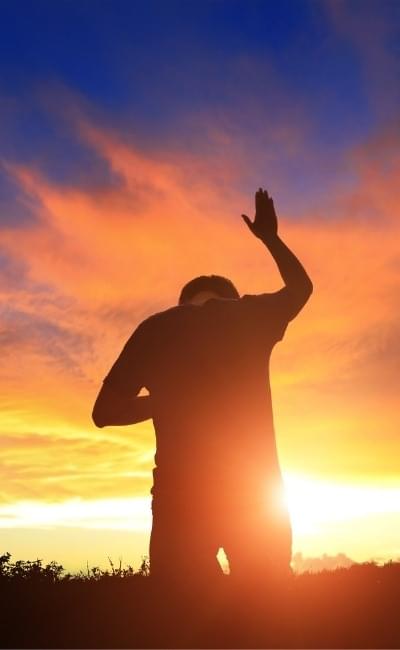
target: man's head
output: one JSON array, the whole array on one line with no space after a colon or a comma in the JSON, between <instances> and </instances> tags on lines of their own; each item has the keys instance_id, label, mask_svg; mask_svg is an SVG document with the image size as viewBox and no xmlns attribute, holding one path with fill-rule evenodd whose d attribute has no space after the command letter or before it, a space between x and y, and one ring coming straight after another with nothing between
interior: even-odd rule
<instances>
[{"instance_id":1,"label":"man's head","mask_svg":"<svg viewBox=\"0 0 400 650\"><path fill-rule=\"evenodd\" d=\"M238 299L240 296L234 284L228 279L222 276L216 275L203 275L193 279L186 284L181 291L179 299L179 305L188 304L195 304L200 305L212 298Z\"/></svg>"}]
</instances>

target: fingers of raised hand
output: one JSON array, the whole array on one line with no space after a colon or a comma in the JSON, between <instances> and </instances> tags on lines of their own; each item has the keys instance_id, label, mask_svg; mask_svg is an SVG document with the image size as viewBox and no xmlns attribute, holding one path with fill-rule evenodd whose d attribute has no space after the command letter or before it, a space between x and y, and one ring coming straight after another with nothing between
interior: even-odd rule
<instances>
[{"instance_id":1,"label":"fingers of raised hand","mask_svg":"<svg viewBox=\"0 0 400 650\"><path fill-rule=\"evenodd\" d=\"M253 225L250 219L247 215L243 214L241 216L249 228L252 229L252 225Z\"/></svg>"},{"instance_id":2,"label":"fingers of raised hand","mask_svg":"<svg viewBox=\"0 0 400 650\"><path fill-rule=\"evenodd\" d=\"M265 199L269 200L270 198L268 191L260 187L256 192L255 195L256 200L258 199L265 200Z\"/></svg>"}]
</instances>

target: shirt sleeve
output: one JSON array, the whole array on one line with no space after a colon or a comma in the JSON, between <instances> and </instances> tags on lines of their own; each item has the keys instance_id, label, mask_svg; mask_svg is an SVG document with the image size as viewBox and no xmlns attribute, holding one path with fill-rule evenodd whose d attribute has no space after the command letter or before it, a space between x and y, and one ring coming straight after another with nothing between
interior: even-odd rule
<instances>
[{"instance_id":1,"label":"shirt sleeve","mask_svg":"<svg viewBox=\"0 0 400 650\"><path fill-rule=\"evenodd\" d=\"M136 329L125 344L121 352L102 382L119 393L125 395L137 395L140 391L142 387L146 386L147 380L149 348L148 328L143 321Z\"/></svg>"},{"instance_id":2,"label":"shirt sleeve","mask_svg":"<svg viewBox=\"0 0 400 650\"><path fill-rule=\"evenodd\" d=\"M282 340L289 322L295 317L299 310L296 307L291 292L285 287L276 292L252 295L248 294L243 295L241 299L242 305L246 318L256 331L262 330L263 334L275 342Z\"/></svg>"}]
</instances>

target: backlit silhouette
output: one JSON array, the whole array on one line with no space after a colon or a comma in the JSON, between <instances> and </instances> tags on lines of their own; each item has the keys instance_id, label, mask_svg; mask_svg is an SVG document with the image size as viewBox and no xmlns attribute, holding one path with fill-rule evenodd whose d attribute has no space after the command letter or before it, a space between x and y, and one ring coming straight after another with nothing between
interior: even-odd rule
<instances>
[{"instance_id":1,"label":"backlit silhouette","mask_svg":"<svg viewBox=\"0 0 400 650\"><path fill-rule=\"evenodd\" d=\"M269 358L274 345L283 338L288 323L299 313L312 292L312 283L300 262L278 236L277 219L273 203L267 192L261 188L255 194L255 219L241 215L251 233L263 243L275 260L285 285L277 292L241 296L229 279L214 275L197 277L182 288L178 305L149 317L137 327L104 380L93 410L93 419L97 427L134 424L152 417L156 434L156 446L152 507L153 521L150 544L150 570L153 577L170 578L178 561L183 579L207 581L222 571L216 558L219 547L223 548L228 558L232 577L245 580L252 576L264 581L285 576L290 572L291 546L291 528L287 510L282 499L282 478L276 449L269 379ZM144 386L149 390L149 396L137 396Z\"/></svg>"}]
</instances>

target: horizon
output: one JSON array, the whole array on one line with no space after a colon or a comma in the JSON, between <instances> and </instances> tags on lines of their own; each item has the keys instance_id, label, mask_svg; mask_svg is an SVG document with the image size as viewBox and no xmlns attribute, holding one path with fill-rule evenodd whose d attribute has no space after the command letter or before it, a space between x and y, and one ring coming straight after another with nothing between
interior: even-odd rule
<instances>
[{"instance_id":1,"label":"horizon","mask_svg":"<svg viewBox=\"0 0 400 650\"><path fill-rule=\"evenodd\" d=\"M142 559L148 555L147 547L151 525L150 496L124 499L84 500L76 498L53 504L28 501L0 508L0 525L3 542L3 552L9 551L7 539L14 545L13 559L30 560L40 557L44 562L59 561L67 571L83 570L87 565L108 568L110 556L115 565L121 560L124 565L139 567ZM400 531L397 509L400 495L400 488L378 488L374 490L370 486L344 485L340 483L335 487L324 481L317 483L303 477L284 477L294 537L292 567L305 565L318 568L325 557L327 566L333 566L338 558L345 562L361 563L373 561L379 564L400 560L395 548L388 548L381 542L382 536L387 538L396 537ZM228 565L222 549L217 556L225 571ZM365 497L376 501L365 511ZM305 499L309 509L303 513L301 505ZM367 538L367 543L360 546L358 537ZM379 506L385 496L386 511ZM354 540L353 527L358 524L357 536ZM60 549L60 555L55 557L54 548ZM347 500L347 507L340 509Z\"/></svg>"},{"instance_id":2,"label":"horizon","mask_svg":"<svg viewBox=\"0 0 400 650\"><path fill-rule=\"evenodd\" d=\"M151 517L149 504L155 440L152 424L96 429L90 415L102 381L133 330L145 317L176 304L181 287L193 276L214 272L232 279L240 294L276 291L283 285L274 263L241 222L240 213L253 215L254 191L264 185L273 197L281 236L305 266L314 284L314 294L271 354L271 382L276 438L294 530L293 552L316 558L344 554L355 561L392 561L400 558L399 379L398 299L400 284L399 234L398 71L399 5L392 2L336 3L332 2L216 3L148 2L146 6L122 1L100 7L93 3L41 2L3 8L0 117L0 307L2 314L0 387L2 487L0 493L0 525L3 549L22 559L33 559L29 550L67 565L81 561L87 544L95 558L128 556L135 565L147 551Z\"/></svg>"}]
</instances>

